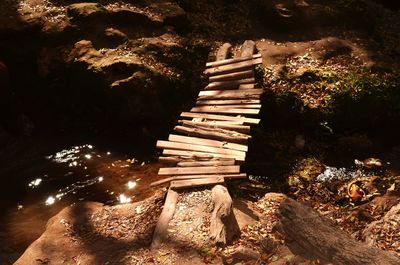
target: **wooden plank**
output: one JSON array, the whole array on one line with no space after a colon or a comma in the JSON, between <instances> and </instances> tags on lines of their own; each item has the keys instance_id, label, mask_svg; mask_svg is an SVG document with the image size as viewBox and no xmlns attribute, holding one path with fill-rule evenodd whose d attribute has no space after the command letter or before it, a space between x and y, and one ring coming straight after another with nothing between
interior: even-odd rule
<instances>
[{"instance_id":1,"label":"wooden plank","mask_svg":"<svg viewBox=\"0 0 400 265\"><path fill-rule=\"evenodd\" d=\"M196 105L232 105L251 104L260 104L261 102L260 100L254 99L242 99L244 100L239 99L237 100L198 100L196 103Z\"/></svg>"},{"instance_id":2,"label":"wooden plank","mask_svg":"<svg viewBox=\"0 0 400 265\"><path fill-rule=\"evenodd\" d=\"M250 109L242 108L244 109L238 108L231 108L222 106L218 106L214 105L215 106L205 106L193 107L190 112L209 113L215 113L232 114L251 115L258 115L260 111L259 109Z\"/></svg>"},{"instance_id":3,"label":"wooden plank","mask_svg":"<svg viewBox=\"0 0 400 265\"><path fill-rule=\"evenodd\" d=\"M243 134L238 133L236 134L232 134L232 131L221 129L215 130L217 129L213 129L198 127L174 126L174 130L178 132L187 134L187 135L196 137L205 138L216 140L219 140L228 142L242 144L247 144L248 140L252 137L251 136Z\"/></svg>"},{"instance_id":4,"label":"wooden plank","mask_svg":"<svg viewBox=\"0 0 400 265\"><path fill-rule=\"evenodd\" d=\"M260 94L264 93L264 89L250 89L246 90L224 90L222 91L218 90L200 91L199 93L199 97L206 96L224 95L225 93L226 95L239 96L245 94L249 94L262 95Z\"/></svg>"},{"instance_id":5,"label":"wooden plank","mask_svg":"<svg viewBox=\"0 0 400 265\"><path fill-rule=\"evenodd\" d=\"M186 143L197 144L216 147L229 149L241 151L246 152L248 151L248 146L234 143L223 142L219 141L201 138L184 136L178 135L170 134L168 139L171 141L178 142Z\"/></svg>"},{"instance_id":6,"label":"wooden plank","mask_svg":"<svg viewBox=\"0 0 400 265\"><path fill-rule=\"evenodd\" d=\"M169 149L164 149L162 153L163 155L168 156L173 156L192 157L200 157L210 159L222 158L235 159L235 156L231 155L220 154L210 153L201 152L195 151L179 150Z\"/></svg>"},{"instance_id":7,"label":"wooden plank","mask_svg":"<svg viewBox=\"0 0 400 265\"><path fill-rule=\"evenodd\" d=\"M169 178L164 178L162 179L151 183L150 186L151 187L162 185L167 183L175 179L173 178L175 177L167 177Z\"/></svg>"},{"instance_id":8,"label":"wooden plank","mask_svg":"<svg viewBox=\"0 0 400 265\"><path fill-rule=\"evenodd\" d=\"M247 70L255 65L263 63L262 62L262 58L256 58L258 59L247 60L249 61L244 61L236 63L209 68L204 71L204 74L210 75L225 74L229 73L242 71Z\"/></svg>"},{"instance_id":9,"label":"wooden plank","mask_svg":"<svg viewBox=\"0 0 400 265\"><path fill-rule=\"evenodd\" d=\"M209 82L231 81L232 81L241 79L254 77L254 71L252 70L246 70L244 71L236 72L232 73L219 75L211 76L209 78Z\"/></svg>"},{"instance_id":10,"label":"wooden plank","mask_svg":"<svg viewBox=\"0 0 400 265\"><path fill-rule=\"evenodd\" d=\"M195 187L206 186L224 183L224 178L222 177L212 177L210 178L197 179L181 180L177 180L171 181L170 187L173 189L193 188Z\"/></svg>"},{"instance_id":11,"label":"wooden plank","mask_svg":"<svg viewBox=\"0 0 400 265\"><path fill-rule=\"evenodd\" d=\"M209 175L211 174L205 175L186 175L170 177L164 178L160 180L153 182L149 185L152 187L162 185L174 180L196 179L197 179L213 177L222 177L225 179L243 179L247 178L247 177L246 173L240 173L238 174L221 174Z\"/></svg>"},{"instance_id":12,"label":"wooden plank","mask_svg":"<svg viewBox=\"0 0 400 265\"><path fill-rule=\"evenodd\" d=\"M197 113L186 112L182 112L180 116L186 118L201 118L209 120L226 121L243 121L243 123L252 124L258 124L260 121L260 119L250 118L238 116L217 115L213 114Z\"/></svg>"},{"instance_id":13,"label":"wooden plank","mask_svg":"<svg viewBox=\"0 0 400 265\"><path fill-rule=\"evenodd\" d=\"M206 122L210 124L211 125L243 125L244 122L240 120L232 121L220 121L210 120L199 118L192 118L192 120L190 121L197 122ZM182 120L178 120L178 123L182 123Z\"/></svg>"},{"instance_id":14,"label":"wooden plank","mask_svg":"<svg viewBox=\"0 0 400 265\"><path fill-rule=\"evenodd\" d=\"M244 89L242 90L212 90L200 91L199 94L198 100L209 99L259 99L262 93L263 94L264 93L264 89Z\"/></svg>"},{"instance_id":15,"label":"wooden plank","mask_svg":"<svg viewBox=\"0 0 400 265\"><path fill-rule=\"evenodd\" d=\"M206 63L206 67L215 67L230 64L245 61L253 59L261 58L263 56L260 54L253 54L255 55L245 57L241 57L229 59L219 60L212 62L208 62Z\"/></svg>"},{"instance_id":16,"label":"wooden plank","mask_svg":"<svg viewBox=\"0 0 400 265\"><path fill-rule=\"evenodd\" d=\"M225 160L207 161L200 161L186 162L184 161L177 163L178 168L179 167L189 167L208 166L226 166L235 165L235 160L233 159L229 160Z\"/></svg>"},{"instance_id":17,"label":"wooden plank","mask_svg":"<svg viewBox=\"0 0 400 265\"><path fill-rule=\"evenodd\" d=\"M223 105L208 104L204 104L199 106L200 107L206 107L206 106L210 107L225 108L229 109L231 108L252 109L261 109L262 105L260 104L241 104Z\"/></svg>"},{"instance_id":18,"label":"wooden plank","mask_svg":"<svg viewBox=\"0 0 400 265\"><path fill-rule=\"evenodd\" d=\"M249 57L253 56L253 55L256 50L256 46L254 41L250 40L246 40L243 44L241 48L241 57Z\"/></svg>"},{"instance_id":19,"label":"wooden plank","mask_svg":"<svg viewBox=\"0 0 400 265\"><path fill-rule=\"evenodd\" d=\"M225 43L217 50L216 57L216 61L220 61L226 59L229 55L231 52L232 45L229 43Z\"/></svg>"},{"instance_id":20,"label":"wooden plank","mask_svg":"<svg viewBox=\"0 0 400 265\"><path fill-rule=\"evenodd\" d=\"M169 188L166 198L163 209L160 216L155 228L153 235L153 237L151 247L153 249L160 247L161 243L167 238L168 232L168 225L174 214L176 205L178 200L178 193L175 191Z\"/></svg>"},{"instance_id":21,"label":"wooden plank","mask_svg":"<svg viewBox=\"0 0 400 265\"><path fill-rule=\"evenodd\" d=\"M219 128L207 128L195 125L188 126L184 125L180 126L179 125L174 127L174 129L178 129L181 127L188 129L189 130L184 130L187 132L186 133L190 134L190 132L203 131L205 132L203 133L208 133L208 136L203 137L199 137L201 138L216 140L222 140L220 139L215 139L211 137L216 136L221 136L223 142L227 142L238 143L237 141L244 140L248 141L247 140L251 138L251 136L247 134L241 133L235 131ZM198 136L193 135L189 135L189 136L193 136L198 137ZM229 140L223 140L225 139L231 139Z\"/></svg>"},{"instance_id":22,"label":"wooden plank","mask_svg":"<svg viewBox=\"0 0 400 265\"><path fill-rule=\"evenodd\" d=\"M196 127L215 128L220 128L235 131L242 133L249 133L251 128L247 125L224 124L216 124L212 122L202 122L192 121L180 120L178 122L184 125L187 125L191 127Z\"/></svg>"},{"instance_id":23,"label":"wooden plank","mask_svg":"<svg viewBox=\"0 0 400 265\"><path fill-rule=\"evenodd\" d=\"M224 81L212 82L207 85L204 89L206 90L219 89L223 89L230 88L232 89L237 88L241 85L248 84L254 84L255 82L255 78L253 77L251 78L242 79L231 81Z\"/></svg>"},{"instance_id":24,"label":"wooden plank","mask_svg":"<svg viewBox=\"0 0 400 265\"><path fill-rule=\"evenodd\" d=\"M171 149L181 150L198 151L208 153L224 154L229 155L235 156L238 160L244 159L246 155L246 152L229 149L219 148L220 147L207 146L177 142L159 140L156 145L158 148Z\"/></svg>"},{"instance_id":25,"label":"wooden plank","mask_svg":"<svg viewBox=\"0 0 400 265\"><path fill-rule=\"evenodd\" d=\"M253 89L255 88L255 84L253 83L251 84L243 84L239 85L238 89L242 90L249 89Z\"/></svg>"},{"instance_id":26,"label":"wooden plank","mask_svg":"<svg viewBox=\"0 0 400 265\"><path fill-rule=\"evenodd\" d=\"M184 159L177 157L164 157L162 156L158 158L158 161L162 163L175 165L182 161Z\"/></svg>"},{"instance_id":27,"label":"wooden plank","mask_svg":"<svg viewBox=\"0 0 400 265\"><path fill-rule=\"evenodd\" d=\"M240 172L240 166L236 165L232 165L234 166L221 166L199 167L178 167L160 168L158 174L158 175L163 176L187 175L216 174L235 174Z\"/></svg>"}]
</instances>

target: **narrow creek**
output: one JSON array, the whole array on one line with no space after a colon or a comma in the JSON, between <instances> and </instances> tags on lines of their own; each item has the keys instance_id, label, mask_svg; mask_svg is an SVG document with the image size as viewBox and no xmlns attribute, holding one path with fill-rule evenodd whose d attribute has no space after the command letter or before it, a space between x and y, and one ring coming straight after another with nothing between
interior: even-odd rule
<instances>
[{"instance_id":1,"label":"narrow creek","mask_svg":"<svg viewBox=\"0 0 400 265\"><path fill-rule=\"evenodd\" d=\"M146 154L141 147L120 139L112 139L114 148L100 147L103 140L97 141L98 145L81 137L77 139L67 139L58 143L45 137L36 137L28 139L29 143L16 143L9 153L3 150L0 162L1 189L0 202L1 206L0 227L0 264L12 264L32 242L42 234L49 219L65 207L83 201L95 201L107 204L117 204L143 200L153 194L154 189L149 188L150 184L157 176L159 164L152 158L153 154Z\"/></svg>"}]
</instances>

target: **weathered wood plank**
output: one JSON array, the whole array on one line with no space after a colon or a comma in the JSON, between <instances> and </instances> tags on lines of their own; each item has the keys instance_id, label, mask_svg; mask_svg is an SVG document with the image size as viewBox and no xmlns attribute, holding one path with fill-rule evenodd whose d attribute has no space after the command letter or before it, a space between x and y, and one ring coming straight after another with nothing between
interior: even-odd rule
<instances>
[{"instance_id":1,"label":"weathered wood plank","mask_svg":"<svg viewBox=\"0 0 400 265\"><path fill-rule=\"evenodd\" d=\"M181 162L183 163L202 162L206 162L210 163L211 166L212 164L213 163L222 163L220 164L226 163L230 163L230 161L234 161L234 159L232 158L215 158L209 154L207 155L209 156L160 156L158 161L162 163L172 165L176 165Z\"/></svg>"},{"instance_id":2,"label":"weathered wood plank","mask_svg":"<svg viewBox=\"0 0 400 265\"><path fill-rule=\"evenodd\" d=\"M245 61L260 58L263 56L260 54L254 54L254 55L246 57L240 57L236 58L219 60L212 62L208 62L206 63L206 67L215 67L230 64Z\"/></svg>"},{"instance_id":3,"label":"weathered wood plank","mask_svg":"<svg viewBox=\"0 0 400 265\"><path fill-rule=\"evenodd\" d=\"M258 115L260 111L259 109L236 108L231 108L223 106L219 106L216 105L212 106L205 106L193 107L190 112L209 113L213 113L232 114L251 115Z\"/></svg>"},{"instance_id":4,"label":"weathered wood plank","mask_svg":"<svg viewBox=\"0 0 400 265\"><path fill-rule=\"evenodd\" d=\"M221 89L226 89L228 88L233 89L237 88L241 85L248 84L254 84L255 82L255 78L253 77L251 78L242 79L231 81L224 81L212 82L207 85L204 89L206 90Z\"/></svg>"},{"instance_id":5,"label":"weathered wood plank","mask_svg":"<svg viewBox=\"0 0 400 265\"><path fill-rule=\"evenodd\" d=\"M224 95L229 95L238 96L248 94L255 95L262 95L260 94L264 93L264 89L249 89L247 90L218 90L200 91L199 93L199 97L206 96Z\"/></svg>"},{"instance_id":6,"label":"weathered wood plank","mask_svg":"<svg viewBox=\"0 0 400 265\"><path fill-rule=\"evenodd\" d=\"M212 153L208 153L196 151L177 150L171 149L164 149L162 153L163 155L168 156L173 156L192 157L202 157L203 159L207 159L224 158L235 159L235 156L231 155L219 154Z\"/></svg>"},{"instance_id":7,"label":"weathered wood plank","mask_svg":"<svg viewBox=\"0 0 400 265\"><path fill-rule=\"evenodd\" d=\"M211 185L220 184L224 183L224 178L222 177L212 177L210 178L199 179L181 180L177 180L171 181L170 187L173 189L191 188L203 186L207 186Z\"/></svg>"},{"instance_id":8,"label":"weathered wood plank","mask_svg":"<svg viewBox=\"0 0 400 265\"><path fill-rule=\"evenodd\" d=\"M189 121L196 122L203 122L208 123L208 124L217 126L218 125L243 125L243 121L238 120L234 121L220 121L210 120L199 118L193 118ZM178 123L182 123L183 120L178 120Z\"/></svg>"},{"instance_id":9,"label":"weathered wood plank","mask_svg":"<svg viewBox=\"0 0 400 265\"><path fill-rule=\"evenodd\" d=\"M217 129L212 129L204 128L180 126L176 126L175 125L174 130L178 132L187 134L187 135L196 137L205 138L216 140L219 140L228 142L242 144L246 144L251 137L251 136L243 134L238 133L236 134L232 134L232 131L221 129L215 130Z\"/></svg>"},{"instance_id":10,"label":"weathered wood plank","mask_svg":"<svg viewBox=\"0 0 400 265\"><path fill-rule=\"evenodd\" d=\"M246 152L229 149L219 148L220 147L207 146L177 142L175 142L159 140L156 146L159 148L172 149L181 150L198 151L208 153L224 154L229 155L235 156L238 160L244 159L246 155Z\"/></svg>"},{"instance_id":11,"label":"weathered wood plank","mask_svg":"<svg viewBox=\"0 0 400 265\"><path fill-rule=\"evenodd\" d=\"M216 147L229 149L241 151L245 152L249 151L247 145L243 145L239 144L213 140L201 138L184 136L178 135L170 134L168 139L171 141L178 142L196 144Z\"/></svg>"},{"instance_id":12,"label":"weathered wood plank","mask_svg":"<svg viewBox=\"0 0 400 265\"><path fill-rule=\"evenodd\" d=\"M260 104L261 102L260 100L254 99L247 99L249 100L243 99L244 100L237 99L239 100L198 100L196 103L196 105L232 105L251 104Z\"/></svg>"},{"instance_id":13,"label":"weathered wood plank","mask_svg":"<svg viewBox=\"0 0 400 265\"><path fill-rule=\"evenodd\" d=\"M238 89L243 90L249 89L253 89L255 88L255 84L253 83L249 84L243 84L239 85Z\"/></svg>"},{"instance_id":14,"label":"weathered wood plank","mask_svg":"<svg viewBox=\"0 0 400 265\"><path fill-rule=\"evenodd\" d=\"M243 121L243 123L252 124L258 124L260 121L260 119L250 118L238 116L217 115L213 114L197 113L186 112L182 112L180 116L184 118L201 118L209 120L224 121Z\"/></svg>"},{"instance_id":15,"label":"weathered wood plank","mask_svg":"<svg viewBox=\"0 0 400 265\"><path fill-rule=\"evenodd\" d=\"M246 70L254 66L254 65L261 64L262 62L262 58L256 58L258 59L254 59L246 61L225 65L209 68L204 71L204 74L211 75L224 74Z\"/></svg>"},{"instance_id":16,"label":"weathered wood plank","mask_svg":"<svg viewBox=\"0 0 400 265\"><path fill-rule=\"evenodd\" d=\"M216 57L216 61L220 61L226 59L229 55L231 52L232 45L229 43L225 43L217 50Z\"/></svg>"},{"instance_id":17,"label":"weathered wood plank","mask_svg":"<svg viewBox=\"0 0 400 265\"><path fill-rule=\"evenodd\" d=\"M160 180L151 183L150 186L152 187L161 185L166 184L171 181L176 180L195 179L207 178L212 177L222 177L226 180L227 179L243 179L247 178L247 177L246 173L241 173L237 174L217 174L197 175L186 175L170 177L164 178Z\"/></svg>"},{"instance_id":18,"label":"weathered wood plank","mask_svg":"<svg viewBox=\"0 0 400 265\"><path fill-rule=\"evenodd\" d=\"M262 105L260 104L241 104L223 105L219 105L211 104L209 105L199 105L202 106L215 106L219 108L233 108L250 109L261 109Z\"/></svg>"},{"instance_id":19,"label":"weathered wood plank","mask_svg":"<svg viewBox=\"0 0 400 265\"><path fill-rule=\"evenodd\" d=\"M215 82L228 81L232 81L246 78L250 78L254 77L254 71L252 70L246 70L244 71L236 72L232 73L219 75L211 76L209 78L209 82Z\"/></svg>"},{"instance_id":20,"label":"weathered wood plank","mask_svg":"<svg viewBox=\"0 0 400 265\"><path fill-rule=\"evenodd\" d=\"M178 162L177 165L179 167L189 167L208 166L226 166L235 165L235 160L233 159L229 160L225 160L207 161L202 161L184 162L186 161Z\"/></svg>"},{"instance_id":21,"label":"weathered wood plank","mask_svg":"<svg viewBox=\"0 0 400 265\"><path fill-rule=\"evenodd\" d=\"M233 212L232 206L233 202L231 197L228 192L227 188L221 185L217 185L212 188L212 204L214 207L210 220L210 238L215 244L224 245L230 241L236 235L240 235L240 229L238 228L237 221Z\"/></svg>"},{"instance_id":22,"label":"weathered wood plank","mask_svg":"<svg viewBox=\"0 0 400 265\"><path fill-rule=\"evenodd\" d=\"M241 48L241 57L252 57L256 50L256 46L254 41L250 40L246 40L243 44Z\"/></svg>"},{"instance_id":23,"label":"weathered wood plank","mask_svg":"<svg viewBox=\"0 0 400 265\"><path fill-rule=\"evenodd\" d=\"M172 218L174 213L178 198L178 194L175 190L169 189L167 195L164 205L164 206L158 221L154 232L153 237L151 248L154 249L158 248L165 239L167 238L168 232L167 230L169 222Z\"/></svg>"},{"instance_id":24,"label":"weathered wood plank","mask_svg":"<svg viewBox=\"0 0 400 265\"><path fill-rule=\"evenodd\" d=\"M160 156L158 159L158 161L162 163L167 164L175 165L182 161L184 159L177 157L168 157Z\"/></svg>"},{"instance_id":25,"label":"weathered wood plank","mask_svg":"<svg viewBox=\"0 0 400 265\"><path fill-rule=\"evenodd\" d=\"M259 99L262 93L263 94L264 93L264 89L260 89L256 88L258 89L253 89L231 90L212 90L200 91L199 93L198 100L213 99Z\"/></svg>"},{"instance_id":26,"label":"weathered wood plank","mask_svg":"<svg viewBox=\"0 0 400 265\"><path fill-rule=\"evenodd\" d=\"M187 125L191 127L195 127L214 128L218 128L230 130L235 131L242 133L249 133L251 128L247 125L243 125L225 124L218 124L211 122L202 122L192 121L180 120L178 122L184 125Z\"/></svg>"},{"instance_id":27,"label":"weathered wood plank","mask_svg":"<svg viewBox=\"0 0 400 265\"><path fill-rule=\"evenodd\" d=\"M216 174L235 174L240 172L240 166L236 165L232 165L234 166L221 166L199 167L180 167L160 168L158 174L158 175L163 176L187 175Z\"/></svg>"}]
</instances>

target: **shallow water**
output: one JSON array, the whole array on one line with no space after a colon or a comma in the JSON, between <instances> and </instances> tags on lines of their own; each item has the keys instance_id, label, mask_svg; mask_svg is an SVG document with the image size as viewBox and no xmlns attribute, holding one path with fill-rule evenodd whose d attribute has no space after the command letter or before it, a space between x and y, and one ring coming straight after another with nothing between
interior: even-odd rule
<instances>
[{"instance_id":1,"label":"shallow water","mask_svg":"<svg viewBox=\"0 0 400 265\"><path fill-rule=\"evenodd\" d=\"M63 147L41 146L37 144L14 148L20 150L9 155L0 162L0 179L2 183L1 188L0 203L2 211L0 218L0 264L12 264L33 241L41 235L48 220L66 206L82 201L96 201L108 204L118 204L141 200L152 195L154 190L149 188L149 184L157 178L159 163L133 157L134 150L130 153L126 153L109 149L97 148L95 144L79 142L80 144L67 144ZM45 141L41 144L52 145Z\"/></svg>"}]
</instances>

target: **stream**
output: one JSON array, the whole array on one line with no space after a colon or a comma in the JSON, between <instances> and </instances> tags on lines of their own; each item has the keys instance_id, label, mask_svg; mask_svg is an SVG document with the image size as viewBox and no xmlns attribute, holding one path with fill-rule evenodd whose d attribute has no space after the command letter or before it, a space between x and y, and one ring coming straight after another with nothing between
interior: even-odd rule
<instances>
[{"instance_id":1,"label":"stream","mask_svg":"<svg viewBox=\"0 0 400 265\"><path fill-rule=\"evenodd\" d=\"M23 252L29 245L43 233L47 221L65 207L83 201L95 201L107 204L117 204L143 200L153 194L153 190L149 188L149 184L156 179L159 167L158 163L152 161L152 154L144 154L145 147L137 146L122 139L109 140L115 148L108 148L98 140L91 142L81 137L66 137L62 140L58 139L53 140L48 137L34 137L14 144L7 150L2 150L0 162L0 178L2 182L0 200L1 209L0 224L0 264L12 264ZM100 148L92 142L100 142Z\"/></svg>"}]
</instances>

